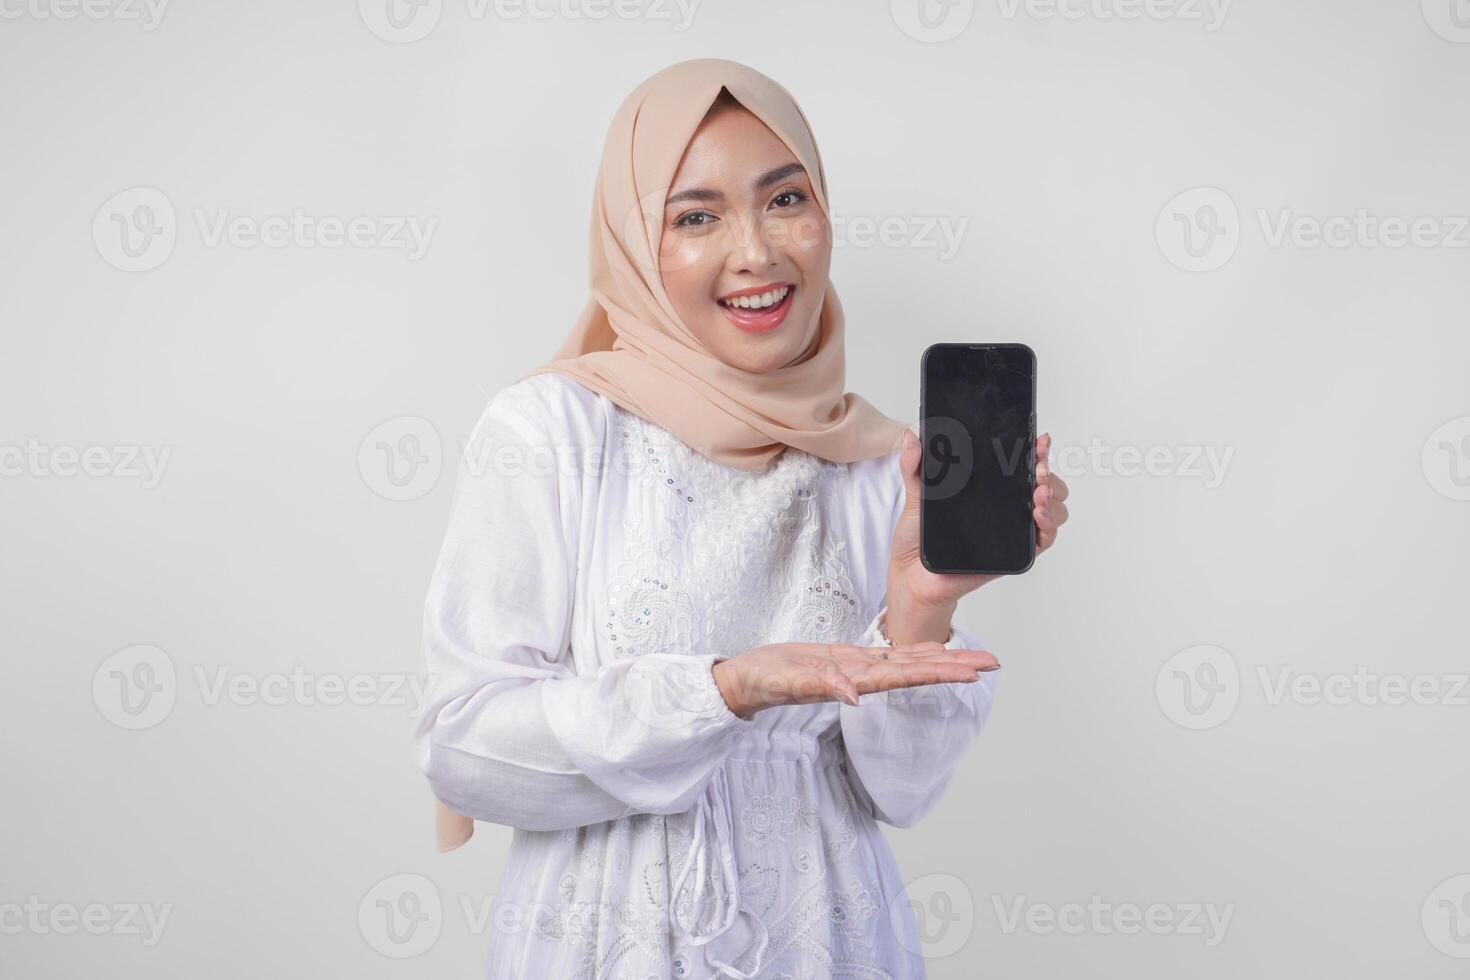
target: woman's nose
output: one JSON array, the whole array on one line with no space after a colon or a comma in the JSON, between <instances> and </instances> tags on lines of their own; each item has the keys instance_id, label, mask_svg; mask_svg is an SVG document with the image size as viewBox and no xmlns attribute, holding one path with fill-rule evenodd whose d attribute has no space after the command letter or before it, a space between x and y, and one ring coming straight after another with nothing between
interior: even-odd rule
<instances>
[{"instance_id":1,"label":"woman's nose","mask_svg":"<svg viewBox=\"0 0 1470 980\"><path fill-rule=\"evenodd\" d=\"M770 240L766 223L759 219L746 216L736 221L731 250L727 259L732 271L749 270L763 268L774 264L776 243Z\"/></svg>"}]
</instances>

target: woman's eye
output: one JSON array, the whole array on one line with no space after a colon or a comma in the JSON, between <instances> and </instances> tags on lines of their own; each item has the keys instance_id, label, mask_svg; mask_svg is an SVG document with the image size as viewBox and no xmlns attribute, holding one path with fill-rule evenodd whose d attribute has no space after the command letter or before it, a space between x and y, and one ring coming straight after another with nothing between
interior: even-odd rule
<instances>
[{"instance_id":1,"label":"woman's eye","mask_svg":"<svg viewBox=\"0 0 1470 980\"><path fill-rule=\"evenodd\" d=\"M676 227L700 227L715 219L709 211L697 210L683 213L672 223Z\"/></svg>"},{"instance_id":2,"label":"woman's eye","mask_svg":"<svg viewBox=\"0 0 1470 980\"><path fill-rule=\"evenodd\" d=\"M781 192L773 198L772 204L779 207L789 207L807 200L807 196L802 191L794 189L789 189Z\"/></svg>"}]
</instances>

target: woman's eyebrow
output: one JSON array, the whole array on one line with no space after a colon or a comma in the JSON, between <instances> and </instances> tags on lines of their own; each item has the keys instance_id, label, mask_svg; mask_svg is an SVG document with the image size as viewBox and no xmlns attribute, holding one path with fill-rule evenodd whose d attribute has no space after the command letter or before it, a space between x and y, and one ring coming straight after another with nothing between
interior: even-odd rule
<instances>
[{"instance_id":1,"label":"woman's eyebrow","mask_svg":"<svg viewBox=\"0 0 1470 980\"><path fill-rule=\"evenodd\" d=\"M796 173L805 173L804 167L798 162L793 162L775 168L756 178L751 185L753 191L758 191ZM667 197L665 203L665 207L688 200L699 201L711 201L722 200L724 196L721 191L705 188L692 188L674 193Z\"/></svg>"}]
</instances>

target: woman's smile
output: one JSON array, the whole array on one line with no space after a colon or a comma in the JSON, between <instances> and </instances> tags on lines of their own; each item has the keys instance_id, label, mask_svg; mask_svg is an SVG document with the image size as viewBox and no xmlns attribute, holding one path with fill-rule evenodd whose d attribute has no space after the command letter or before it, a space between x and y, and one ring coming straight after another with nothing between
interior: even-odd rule
<instances>
[{"instance_id":1,"label":"woman's smile","mask_svg":"<svg viewBox=\"0 0 1470 980\"><path fill-rule=\"evenodd\" d=\"M662 285L674 313L706 355L753 375L774 371L798 361L820 341L831 256L831 229L810 174L791 148L757 116L722 89L687 144L665 194L662 225L658 246Z\"/></svg>"},{"instance_id":2,"label":"woman's smile","mask_svg":"<svg viewBox=\"0 0 1470 980\"><path fill-rule=\"evenodd\" d=\"M741 330L751 333L766 333L776 329L785 319L791 307L796 287L789 283L774 283L740 290L722 296L717 301L721 309L729 320Z\"/></svg>"}]
</instances>

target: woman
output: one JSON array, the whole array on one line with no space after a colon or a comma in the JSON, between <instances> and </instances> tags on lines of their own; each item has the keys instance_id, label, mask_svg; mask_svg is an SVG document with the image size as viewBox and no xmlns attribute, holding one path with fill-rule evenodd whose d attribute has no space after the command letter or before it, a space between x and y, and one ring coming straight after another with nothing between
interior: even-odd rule
<instances>
[{"instance_id":1,"label":"woman","mask_svg":"<svg viewBox=\"0 0 1470 980\"><path fill-rule=\"evenodd\" d=\"M621 106L610 131L597 184L592 227L592 298L557 358L495 394L471 437L426 608L425 703L417 728L421 763L441 804L440 848L459 846L477 818L516 828L492 926L488 975L495 978L920 977L925 973L901 878L875 821L909 826L930 808L988 715L996 660L950 621L958 600L988 577L932 575L918 562L918 439L857 395L844 392L843 314L828 278L831 244L825 172L804 115L783 87L741 64L705 58L675 65L644 81ZM1039 441L1034 517L1043 550L1065 518L1063 483L1046 472L1046 437Z\"/></svg>"}]
</instances>

